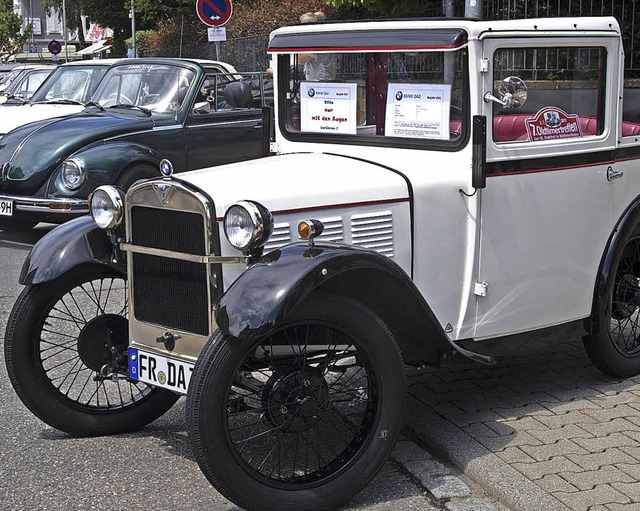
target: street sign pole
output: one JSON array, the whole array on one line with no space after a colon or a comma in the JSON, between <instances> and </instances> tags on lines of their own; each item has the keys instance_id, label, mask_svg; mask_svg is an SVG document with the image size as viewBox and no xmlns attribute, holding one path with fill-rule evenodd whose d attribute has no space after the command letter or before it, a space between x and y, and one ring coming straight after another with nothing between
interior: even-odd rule
<instances>
[{"instance_id":1,"label":"street sign pole","mask_svg":"<svg viewBox=\"0 0 640 511\"><path fill-rule=\"evenodd\" d=\"M136 45L136 38L135 17L135 13L134 0L131 0L131 19L132 41L132 52L133 58L137 58Z\"/></svg>"},{"instance_id":2,"label":"street sign pole","mask_svg":"<svg viewBox=\"0 0 640 511\"><path fill-rule=\"evenodd\" d=\"M63 39L65 47L65 62L69 62L68 47L68 41L66 23L66 4L65 0L62 0L62 12L63 34Z\"/></svg>"}]
</instances>

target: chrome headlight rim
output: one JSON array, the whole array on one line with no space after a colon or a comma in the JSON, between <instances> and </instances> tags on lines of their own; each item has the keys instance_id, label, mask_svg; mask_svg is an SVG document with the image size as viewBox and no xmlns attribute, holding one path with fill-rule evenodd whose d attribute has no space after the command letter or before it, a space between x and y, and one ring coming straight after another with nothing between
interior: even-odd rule
<instances>
[{"instance_id":1,"label":"chrome headlight rim","mask_svg":"<svg viewBox=\"0 0 640 511\"><path fill-rule=\"evenodd\" d=\"M224 217L224 230L226 238L233 247L244 252L251 252L264 246L268 241L273 231L273 218L271 212L265 207L259 203L251 200L242 200L235 203L226 210ZM235 223L233 216L238 214L236 208L240 208L244 210L251 222L251 230L245 242L239 242L238 237L233 234L232 229L241 229L242 227L238 225L236 216Z\"/></svg>"},{"instance_id":2,"label":"chrome headlight rim","mask_svg":"<svg viewBox=\"0 0 640 511\"><path fill-rule=\"evenodd\" d=\"M112 230L122 223L124 216L124 204L125 192L119 188L109 185L103 185L96 188L90 196L89 200L90 208L90 212L93 222L100 228L106 230Z\"/></svg>"},{"instance_id":3,"label":"chrome headlight rim","mask_svg":"<svg viewBox=\"0 0 640 511\"><path fill-rule=\"evenodd\" d=\"M84 162L82 159L76 157L72 157L63 161L61 165L60 176L61 176L62 184L65 188L71 191L75 191L82 186L86 179L86 174ZM77 182L69 182L67 179L68 174L66 170L70 167L76 168Z\"/></svg>"}]
</instances>

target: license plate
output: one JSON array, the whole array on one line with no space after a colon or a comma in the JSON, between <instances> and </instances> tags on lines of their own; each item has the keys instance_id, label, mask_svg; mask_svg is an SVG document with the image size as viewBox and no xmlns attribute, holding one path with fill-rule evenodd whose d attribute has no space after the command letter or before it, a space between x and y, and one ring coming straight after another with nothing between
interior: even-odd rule
<instances>
[{"instance_id":1,"label":"license plate","mask_svg":"<svg viewBox=\"0 0 640 511\"><path fill-rule=\"evenodd\" d=\"M0 216L12 216L13 212L13 201L11 200L0 200Z\"/></svg>"},{"instance_id":2,"label":"license plate","mask_svg":"<svg viewBox=\"0 0 640 511\"><path fill-rule=\"evenodd\" d=\"M193 368L193 364L155 354L148 353L134 348L128 348L129 372L129 378L160 387L162 387L180 394L186 394L187 392Z\"/></svg>"}]
</instances>

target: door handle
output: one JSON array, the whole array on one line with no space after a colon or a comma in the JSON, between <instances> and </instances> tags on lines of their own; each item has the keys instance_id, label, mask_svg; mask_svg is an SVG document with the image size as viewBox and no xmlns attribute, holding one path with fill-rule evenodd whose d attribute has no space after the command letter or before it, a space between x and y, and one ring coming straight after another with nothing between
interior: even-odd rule
<instances>
[{"instance_id":1,"label":"door handle","mask_svg":"<svg viewBox=\"0 0 640 511\"><path fill-rule=\"evenodd\" d=\"M257 129L262 129L263 125L262 122L260 122L256 124L253 127L253 129L259 130Z\"/></svg>"},{"instance_id":2,"label":"door handle","mask_svg":"<svg viewBox=\"0 0 640 511\"><path fill-rule=\"evenodd\" d=\"M615 171L611 165L607 169L607 180L610 181L617 179L623 176L624 172L622 171Z\"/></svg>"}]
</instances>

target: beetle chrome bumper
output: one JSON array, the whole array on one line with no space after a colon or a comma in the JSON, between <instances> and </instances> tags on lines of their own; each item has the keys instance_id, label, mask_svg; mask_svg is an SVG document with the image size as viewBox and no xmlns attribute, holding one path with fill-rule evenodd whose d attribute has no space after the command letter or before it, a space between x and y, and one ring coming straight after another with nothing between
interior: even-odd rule
<instances>
[{"instance_id":1,"label":"beetle chrome bumper","mask_svg":"<svg viewBox=\"0 0 640 511\"><path fill-rule=\"evenodd\" d=\"M21 196L0 195L0 200L4 200L13 201L14 209L17 212L32 213L40 213L71 214L75 215L89 213L88 201L80 199L48 199L32 198Z\"/></svg>"}]
</instances>

